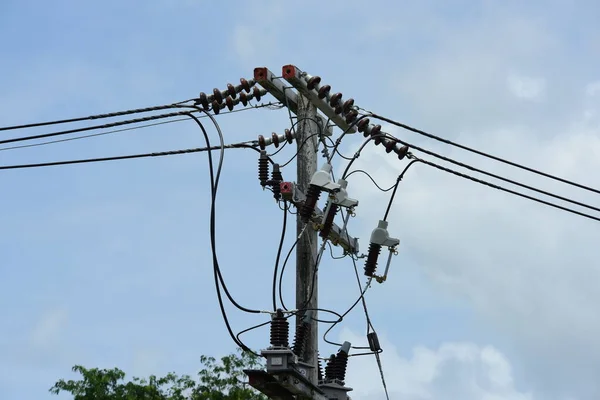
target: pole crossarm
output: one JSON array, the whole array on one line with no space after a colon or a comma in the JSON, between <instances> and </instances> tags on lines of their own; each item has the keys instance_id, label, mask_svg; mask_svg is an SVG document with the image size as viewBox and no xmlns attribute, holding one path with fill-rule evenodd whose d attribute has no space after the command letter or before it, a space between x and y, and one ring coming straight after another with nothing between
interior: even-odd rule
<instances>
[{"instance_id":1,"label":"pole crossarm","mask_svg":"<svg viewBox=\"0 0 600 400\"><path fill-rule=\"evenodd\" d=\"M304 96L308 98L316 107L341 129L350 133L354 133L357 131L356 127L347 122L345 118L340 113L336 113L335 109L327 102L326 97L320 97L318 93L319 85L318 83L314 84L313 90L309 89L309 80L313 77L302 71L298 67L291 65L287 65L282 68L283 78L287 81Z\"/></svg>"}]
</instances>

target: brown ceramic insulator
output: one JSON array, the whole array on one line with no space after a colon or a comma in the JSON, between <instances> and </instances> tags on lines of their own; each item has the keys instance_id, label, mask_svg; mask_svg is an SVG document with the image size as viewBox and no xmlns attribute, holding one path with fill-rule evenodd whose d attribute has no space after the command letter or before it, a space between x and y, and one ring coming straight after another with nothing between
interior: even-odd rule
<instances>
[{"instance_id":1,"label":"brown ceramic insulator","mask_svg":"<svg viewBox=\"0 0 600 400\"><path fill-rule=\"evenodd\" d=\"M357 127L358 131L360 132L364 132L367 126L368 126L370 122L369 118L367 118L365 117L358 122Z\"/></svg>"},{"instance_id":2,"label":"brown ceramic insulator","mask_svg":"<svg viewBox=\"0 0 600 400\"><path fill-rule=\"evenodd\" d=\"M255 86L252 91L253 93L253 97L258 101L260 101L261 97L260 89L259 88Z\"/></svg>"},{"instance_id":3,"label":"brown ceramic insulator","mask_svg":"<svg viewBox=\"0 0 600 400\"><path fill-rule=\"evenodd\" d=\"M325 85L321 87L320 88L318 91L318 97L319 99L323 99L326 98L329 93L330 93L331 87L330 85Z\"/></svg>"},{"instance_id":4,"label":"brown ceramic insulator","mask_svg":"<svg viewBox=\"0 0 600 400\"><path fill-rule=\"evenodd\" d=\"M402 160L407 155L409 148L408 146L403 146L396 150L396 151L399 160Z\"/></svg>"},{"instance_id":5,"label":"brown ceramic insulator","mask_svg":"<svg viewBox=\"0 0 600 400\"><path fill-rule=\"evenodd\" d=\"M331 107L333 107L337 106L343 96L341 92L338 92L331 96L331 97L329 102Z\"/></svg>"},{"instance_id":6,"label":"brown ceramic insulator","mask_svg":"<svg viewBox=\"0 0 600 400\"><path fill-rule=\"evenodd\" d=\"M308 90L312 90L321 82L321 78L319 76L315 76L313 77L312 77L308 80L307 85Z\"/></svg>"},{"instance_id":7,"label":"brown ceramic insulator","mask_svg":"<svg viewBox=\"0 0 600 400\"><path fill-rule=\"evenodd\" d=\"M200 103L205 110L209 108L209 104L207 95L203 92L201 92L199 96L199 99Z\"/></svg>"},{"instance_id":8,"label":"brown ceramic insulator","mask_svg":"<svg viewBox=\"0 0 600 400\"><path fill-rule=\"evenodd\" d=\"M230 96L235 99L237 95L237 93L235 87L230 83L228 83L227 86L227 91Z\"/></svg>"},{"instance_id":9,"label":"brown ceramic insulator","mask_svg":"<svg viewBox=\"0 0 600 400\"><path fill-rule=\"evenodd\" d=\"M344 113L348 113L353 106L354 104L354 99L351 98L347 100L343 103L343 111Z\"/></svg>"},{"instance_id":10,"label":"brown ceramic insulator","mask_svg":"<svg viewBox=\"0 0 600 400\"><path fill-rule=\"evenodd\" d=\"M389 153L393 151L395 152L396 150L396 144L394 141L387 139L383 141L385 147L386 153Z\"/></svg>"},{"instance_id":11,"label":"brown ceramic insulator","mask_svg":"<svg viewBox=\"0 0 600 400\"><path fill-rule=\"evenodd\" d=\"M246 79L242 78L240 79L240 83L242 87L246 92L247 93L249 93L251 89L250 83L249 83Z\"/></svg>"},{"instance_id":12,"label":"brown ceramic insulator","mask_svg":"<svg viewBox=\"0 0 600 400\"><path fill-rule=\"evenodd\" d=\"M372 127L370 132L370 136L372 136L380 134L381 130L381 125L376 125Z\"/></svg>"},{"instance_id":13,"label":"brown ceramic insulator","mask_svg":"<svg viewBox=\"0 0 600 400\"><path fill-rule=\"evenodd\" d=\"M221 109L220 103L218 103L215 99L212 103L212 111L217 115L218 115Z\"/></svg>"},{"instance_id":14,"label":"brown ceramic insulator","mask_svg":"<svg viewBox=\"0 0 600 400\"><path fill-rule=\"evenodd\" d=\"M284 134L287 142L290 144L292 143L294 139L294 135L293 134L289 129L285 129Z\"/></svg>"},{"instance_id":15,"label":"brown ceramic insulator","mask_svg":"<svg viewBox=\"0 0 600 400\"><path fill-rule=\"evenodd\" d=\"M349 124L355 121L358 115L358 112L355 110L349 110L351 111L347 113L345 119L348 124Z\"/></svg>"},{"instance_id":16,"label":"brown ceramic insulator","mask_svg":"<svg viewBox=\"0 0 600 400\"><path fill-rule=\"evenodd\" d=\"M334 107L334 112L339 115L340 114L341 114L343 110L342 111L342 107L339 103L338 105Z\"/></svg>"},{"instance_id":17,"label":"brown ceramic insulator","mask_svg":"<svg viewBox=\"0 0 600 400\"><path fill-rule=\"evenodd\" d=\"M231 96L227 96L226 100L225 101L226 105L230 112L231 111L232 111L235 105L234 102L233 98Z\"/></svg>"},{"instance_id":18,"label":"brown ceramic insulator","mask_svg":"<svg viewBox=\"0 0 600 400\"><path fill-rule=\"evenodd\" d=\"M258 138L258 143L259 147L261 150L265 150L266 146L266 144L265 139L263 135L259 135Z\"/></svg>"},{"instance_id":19,"label":"brown ceramic insulator","mask_svg":"<svg viewBox=\"0 0 600 400\"><path fill-rule=\"evenodd\" d=\"M376 136L373 140L374 144L377 146L383 142L383 138L380 136Z\"/></svg>"},{"instance_id":20,"label":"brown ceramic insulator","mask_svg":"<svg viewBox=\"0 0 600 400\"><path fill-rule=\"evenodd\" d=\"M278 148L280 143L279 140L279 136L275 133L273 131L272 136L272 142L276 148Z\"/></svg>"},{"instance_id":21,"label":"brown ceramic insulator","mask_svg":"<svg viewBox=\"0 0 600 400\"><path fill-rule=\"evenodd\" d=\"M244 92L240 92L240 102L245 106L247 106L248 102L248 98L246 93Z\"/></svg>"},{"instance_id":22,"label":"brown ceramic insulator","mask_svg":"<svg viewBox=\"0 0 600 400\"><path fill-rule=\"evenodd\" d=\"M214 88L213 91L214 99L219 103L217 104L221 104L223 101L222 93L221 92L218 88Z\"/></svg>"}]
</instances>

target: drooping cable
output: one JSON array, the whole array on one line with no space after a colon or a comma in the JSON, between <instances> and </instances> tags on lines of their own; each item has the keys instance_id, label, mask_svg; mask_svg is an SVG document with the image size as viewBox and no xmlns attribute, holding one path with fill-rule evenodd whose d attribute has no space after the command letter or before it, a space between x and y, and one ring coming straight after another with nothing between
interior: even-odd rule
<instances>
[{"instance_id":1,"label":"drooping cable","mask_svg":"<svg viewBox=\"0 0 600 400\"><path fill-rule=\"evenodd\" d=\"M277 289L277 280L278 276L279 264L286 235L287 225L288 206L286 201L284 201L283 212L283 217L282 230L279 244L277 252L274 270L273 274L272 291L272 299L273 311L277 310L277 303L276 299Z\"/></svg>"},{"instance_id":2,"label":"drooping cable","mask_svg":"<svg viewBox=\"0 0 600 400\"><path fill-rule=\"evenodd\" d=\"M378 189L382 192L388 192L397 186L394 184L388 188L385 189L381 187L369 173L361 169L357 169L350 172L346 175L346 178L348 178L352 175L356 173L360 173L366 175L377 188Z\"/></svg>"},{"instance_id":3,"label":"drooping cable","mask_svg":"<svg viewBox=\"0 0 600 400\"><path fill-rule=\"evenodd\" d=\"M384 214L383 221L387 221L391 207L397 191L399 184L410 167L414 164L418 162L420 162L420 160L416 159L412 159L407 165L404 169L398 176L395 184L393 188L394 188L389 200L388 205Z\"/></svg>"},{"instance_id":4,"label":"drooping cable","mask_svg":"<svg viewBox=\"0 0 600 400\"><path fill-rule=\"evenodd\" d=\"M233 341L241 348L245 351L254 353L249 347L237 339L230 325L224 305L220 290L218 275L218 261L216 251L216 197L218 189L218 185L224 157L224 140L222 134L219 135L220 143L220 155L216 173L214 171L214 165L212 157L212 152L208 153L209 170L211 189L210 225L210 236L211 250L213 261L213 272L219 305L223 319L229 334ZM208 147L210 147L210 140L206 131L202 123L193 114L189 113L190 117L195 121L200 128L202 132ZM219 127L215 120L211 118L216 127Z\"/></svg>"},{"instance_id":5,"label":"drooping cable","mask_svg":"<svg viewBox=\"0 0 600 400\"><path fill-rule=\"evenodd\" d=\"M441 142L485 157L529 172L573 186L589 191L600 194L600 190L562 178L514 162L475 149L440 137L388 118L372 113L369 115L375 118L416 133Z\"/></svg>"}]
</instances>

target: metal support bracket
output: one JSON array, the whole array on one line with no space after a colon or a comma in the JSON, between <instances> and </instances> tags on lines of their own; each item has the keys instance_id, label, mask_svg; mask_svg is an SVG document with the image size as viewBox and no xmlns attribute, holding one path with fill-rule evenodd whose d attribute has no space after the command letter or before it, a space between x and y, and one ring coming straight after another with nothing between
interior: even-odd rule
<instances>
[{"instance_id":1,"label":"metal support bracket","mask_svg":"<svg viewBox=\"0 0 600 400\"><path fill-rule=\"evenodd\" d=\"M328 238L333 245L342 247L347 253L354 254L358 254L359 248L358 238L352 237L340 226L334 223ZM282 182L280 185L282 197L286 200L291 202L297 209L301 208L305 200L305 194L301 192L293 182ZM315 211L311 218L311 220L316 230L320 230L324 219L324 212L318 208L315 208Z\"/></svg>"},{"instance_id":2,"label":"metal support bracket","mask_svg":"<svg viewBox=\"0 0 600 400\"><path fill-rule=\"evenodd\" d=\"M297 114L298 106L298 94L291 88L285 86L281 79L276 77L267 67L258 67L254 69L254 79L255 81L289 109L292 113ZM333 127L328 125L322 116L317 115L318 122L325 136L331 136L333 133Z\"/></svg>"},{"instance_id":3,"label":"metal support bracket","mask_svg":"<svg viewBox=\"0 0 600 400\"><path fill-rule=\"evenodd\" d=\"M329 105L325 99L320 99L316 91L308 89L306 80L307 74L303 72L297 67L293 65L287 65L282 68L283 78L287 81L302 94L309 99L315 106L341 129L350 133L354 133L358 130L356 127L349 124L342 115L336 113L334 109Z\"/></svg>"}]
</instances>

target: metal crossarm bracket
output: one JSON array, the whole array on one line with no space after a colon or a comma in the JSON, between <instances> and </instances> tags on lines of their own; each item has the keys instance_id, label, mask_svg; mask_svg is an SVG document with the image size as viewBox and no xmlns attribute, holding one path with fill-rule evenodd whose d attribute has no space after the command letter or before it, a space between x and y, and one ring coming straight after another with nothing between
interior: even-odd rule
<instances>
[{"instance_id":1,"label":"metal crossarm bracket","mask_svg":"<svg viewBox=\"0 0 600 400\"><path fill-rule=\"evenodd\" d=\"M341 246L347 253L356 254L359 252L359 246L358 239L351 236L338 225L334 223L328 237L332 244ZM295 208L300 208L305 200L305 195L297 187L293 182L282 182L280 186L283 198L289 201L297 207ZM311 221L317 229L322 225L324 217L323 211L315 207L315 211L311 218Z\"/></svg>"},{"instance_id":2,"label":"metal crossarm bracket","mask_svg":"<svg viewBox=\"0 0 600 400\"><path fill-rule=\"evenodd\" d=\"M307 74L301 71L298 67L291 65L287 65L282 68L283 78L287 81L303 95L309 99L315 106L341 129L350 133L355 133L357 130L355 126L351 126L341 114L336 114L335 110L329 105L325 99L319 98L316 90L309 90L307 86L307 78L311 78Z\"/></svg>"}]
</instances>

